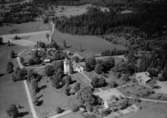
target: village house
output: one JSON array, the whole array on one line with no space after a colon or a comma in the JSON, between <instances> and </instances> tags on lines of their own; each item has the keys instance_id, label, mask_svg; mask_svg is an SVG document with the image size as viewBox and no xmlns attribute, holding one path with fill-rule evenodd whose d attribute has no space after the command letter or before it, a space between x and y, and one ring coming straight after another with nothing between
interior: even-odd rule
<instances>
[{"instance_id":1,"label":"village house","mask_svg":"<svg viewBox=\"0 0 167 118\"><path fill-rule=\"evenodd\" d=\"M74 72L83 72L85 69L85 65L86 67L85 62L81 62L77 63L78 62L73 61L73 64L72 62Z\"/></svg>"},{"instance_id":2,"label":"village house","mask_svg":"<svg viewBox=\"0 0 167 118\"><path fill-rule=\"evenodd\" d=\"M146 85L148 81L149 82L151 79L150 74L147 72L140 72L135 74L135 78L138 82L138 83L142 85Z\"/></svg>"}]
</instances>

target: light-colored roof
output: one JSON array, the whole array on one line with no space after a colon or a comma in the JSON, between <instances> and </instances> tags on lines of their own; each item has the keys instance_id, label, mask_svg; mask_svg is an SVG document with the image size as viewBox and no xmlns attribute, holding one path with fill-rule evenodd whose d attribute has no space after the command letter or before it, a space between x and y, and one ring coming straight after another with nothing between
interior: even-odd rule
<instances>
[{"instance_id":1,"label":"light-colored roof","mask_svg":"<svg viewBox=\"0 0 167 118\"><path fill-rule=\"evenodd\" d=\"M152 77L148 77L151 75L147 72L138 72L140 73L136 73L135 76L136 79L141 79L145 81L146 82L152 79L150 78Z\"/></svg>"}]
</instances>

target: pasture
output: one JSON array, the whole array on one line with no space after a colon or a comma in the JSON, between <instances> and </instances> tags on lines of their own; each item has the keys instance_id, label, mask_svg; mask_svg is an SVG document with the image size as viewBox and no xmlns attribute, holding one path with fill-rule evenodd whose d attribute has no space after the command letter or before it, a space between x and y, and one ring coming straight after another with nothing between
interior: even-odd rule
<instances>
[{"instance_id":1,"label":"pasture","mask_svg":"<svg viewBox=\"0 0 167 118\"><path fill-rule=\"evenodd\" d=\"M14 104L23 106L23 109L20 110L23 112L30 112L26 115L22 117L25 118L32 118L29 107L23 83L21 82L13 82L11 79L11 74L6 73L6 66L8 61L13 61L15 64L16 62L15 60L11 60L9 54L10 54L10 50L15 50L17 52L22 50L24 48L19 46L14 46L10 47L10 48L4 45L1 46L0 47L0 75L1 73L0 80L0 113L0 118L8 118L6 114L6 111L11 104Z\"/></svg>"}]
</instances>

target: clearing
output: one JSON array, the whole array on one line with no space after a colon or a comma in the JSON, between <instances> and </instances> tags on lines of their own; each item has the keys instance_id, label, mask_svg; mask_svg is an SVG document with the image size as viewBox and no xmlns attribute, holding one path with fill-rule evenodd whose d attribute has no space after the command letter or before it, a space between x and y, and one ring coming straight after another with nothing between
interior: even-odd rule
<instances>
[{"instance_id":1,"label":"clearing","mask_svg":"<svg viewBox=\"0 0 167 118\"><path fill-rule=\"evenodd\" d=\"M55 32L53 36L53 40L54 38L59 44L63 44L63 43L65 40L68 46L69 46L69 50L74 51L74 52L78 51L85 56L94 55L108 49L112 49L114 48L120 50L127 49L124 46L116 44L111 43L100 37L87 35L82 36L78 35L73 35L65 33L60 32L57 30L55 30Z\"/></svg>"},{"instance_id":2,"label":"clearing","mask_svg":"<svg viewBox=\"0 0 167 118\"><path fill-rule=\"evenodd\" d=\"M32 32L38 31L42 31L49 30L50 29L50 25L48 24L43 24L43 22L41 21L35 21L37 22L32 22L17 24L11 24L5 25L0 27L0 35L7 34L23 33Z\"/></svg>"}]
</instances>

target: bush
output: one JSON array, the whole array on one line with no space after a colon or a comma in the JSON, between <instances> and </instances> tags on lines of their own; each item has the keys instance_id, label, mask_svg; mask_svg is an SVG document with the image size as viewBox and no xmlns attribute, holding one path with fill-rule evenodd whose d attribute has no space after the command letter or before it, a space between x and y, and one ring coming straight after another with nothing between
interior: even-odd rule
<instances>
[{"instance_id":1,"label":"bush","mask_svg":"<svg viewBox=\"0 0 167 118\"><path fill-rule=\"evenodd\" d=\"M95 67L95 72L98 74L104 73L103 72L104 69L102 64L97 64Z\"/></svg>"},{"instance_id":2,"label":"bush","mask_svg":"<svg viewBox=\"0 0 167 118\"><path fill-rule=\"evenodd\" d=\"M94 57L88 57L90 58L86 59L86 71L90 71L94 70L94 69L96 65L96 61Z\"/></svg>"},{"instance_id":3,"label":"bush","mask_svg":"<svg viewBox=\"0 0 167 118\"><path fill-rule=\"evenodd\" d=\"M49 65L45 67L45 73L48 77L53 75L55 72L55 70L53 66Z\"/></svg>"},{"instance_id":4,"label":"bush","mask_svg":"<svg viewBox=\"0 0 167 118\"><path fill-rule=\"evenodd\" d=\"M100 78L94 77L91 82L91 85L95 88L107 86L105 85L107 84L104 78Z\"/></svg>"},{"instance_id":5,"label":"bush","mask_svg":"<svg viewBox=\"0 0 167 118\"><path fill-rule=\"evenodd\" d=\"M4 38L0 37L0 45L4 44L3 43L3 39Z\"/></svg>"},{"instance_id":6,"label":"bush","mask_svg":"<svg viewBox=\"0 0 167 118\"><path fill-rule=\"evenodd\" d=\"M14 72L12 76L13 81L24 80L28 79L27 78L27 70L25 68L21 69L17 67Z\"/></svg>"},{"instance_id":7,"label":"bush","mask_svg":"<svg viewBox=\"0 0 167 118\"><path fill-rule=\"evenodd\" d=\"M71 108L73 112L77 112L79 110L79 106L77 104L73 104L72 103Z\"/></svg>"},{"instance_id":8,"label":"bush","mask_svg":"<svg viewBox=\"0 0 167 118\"><path fill-rule=\"evenodd\" d=\"M8 62L7 67L7 71L8 73L12 73L14 70L14 64L12 62Z\"/></svg>"},{"instance_id":9,"label":"bush","mask_svg":"<svg viewBox=\"0 0 167 118\"><path fill-rule=\"evenodd\" d=\"M80 83L76 83L73 88L73 89L75 93L79 91L81 87L81 84Z\"/></svg>"},{"instance_id":10,"label":"bush","mask_svg":"<svg viewBox=\"0 0 167 118\"><path fill-rule=\"evenodd\" d=\"M64 91L67 96L68 96L72 95L70 93L71 88L68 86L66 86L65 89L65 91Z\"/></svg>"},{"instance_id":11,"label":"bush","mask_svg":"<svg viewBox=\"0 0 167 118\"><path fill-rule=\"evenodd\" d=\"M18 107L17 109L16 105L11 105L7 111L6 111L9 117L14 118L18 118L19 112Z\"/></svg>"},{"instance_id":12,"label":"bush","mask_svg":"<svg viewBox=\"0 0 167 118\"><path fill-rule=\"evenodd\" d=\"M71 76L67 75L63 78L66 85L70 85L72 83L72 79Z\"/></svg>"},{"instance_id":13,"label":"bush","mask_svg":"<svg viewBox=\"0 0 167 118\"><path fill-rule=\"evenodd\" d=\"M111 81L109 84L110 87L113 88L117 87L118 85L115 81Z\"/></svg>"},{"instance_id":14,"label":"bush","mask_svg":"<svg viewBox=\"0 0 167 118\"><path fill-rule=\"evenodd\" d=\"M57 107L56 110L57 113L62 113L64 111L61 107Z\"/></svg>"}]
</instances>

